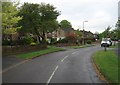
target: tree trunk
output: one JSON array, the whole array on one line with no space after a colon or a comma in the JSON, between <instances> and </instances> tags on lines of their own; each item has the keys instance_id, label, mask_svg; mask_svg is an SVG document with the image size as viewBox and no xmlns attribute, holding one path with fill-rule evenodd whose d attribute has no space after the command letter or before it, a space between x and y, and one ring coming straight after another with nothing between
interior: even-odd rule
<instances>
[{"instance_id":1,"label":"tree trunk","mask_svg":"<svg viewBox=\"0 0 120 85\"><path fill-rule=\"evenodd\" d=\"M45 36L45 32L43 30L42 42L44 45L48 45L47 44Z\"/></svg>"},{"instance_id":2,"label":"tree trunk","mask_svg":"<svg viewBox=\"0 0 120 85\"><path fill-rule=\"evenodd\" d=\"M37 40L40 45L41 41L41 40L39 35L37 35Z\"/></svg>"},{"instance_id":3,"label":"tree trunk","mask_svg":"<svg viewBox=\"0 0 120 85\"><path fill-rule=\"evenodd\" d=\"M37 36L38 43L40 44L41 43L40 34L38 30L36 29L38 28L34 28L35 32Z\"/></svg>"}]
</instances>

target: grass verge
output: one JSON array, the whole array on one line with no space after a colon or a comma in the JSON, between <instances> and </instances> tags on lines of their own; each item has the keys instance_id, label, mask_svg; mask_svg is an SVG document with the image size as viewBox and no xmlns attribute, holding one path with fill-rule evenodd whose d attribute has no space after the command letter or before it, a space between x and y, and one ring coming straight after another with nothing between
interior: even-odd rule
<instances>
[{"instance_id":1,"label":"grass verge","mask_svg":"<svg viewBox=\"0 0 120 85\"><path fill-rule=\"evenodd\" d=\"M44 50L37 51L33 52L25 53L17 55L18 58L29 59L33 58L46 54L59 51L63 51L64 49L63 48L59 48L52 46L48 46L48 48Z\"/></svg>"},{"instance_id":2,"label":"grass verge","mask_svg":"<svg viewBox=\"0 0 120 85\"><path fill-rule=\"evenodd\" d=\"M66 46L69 48L76 49L88 47L93 46L95 45L89 44L85 45L77 46Z\"/></svg>"},{"instance_id":3,"label":"grass verge","mask_svg":"<svg viewBox=\"0 0 120 85\"><path fill-rule=\"evenodd\" d=\"M109 50L109 51L104 52L106 51L100 51L96 52L93 56L94 61L98 67L100 71L110 83L118 83L119 78L118 77L118 70L120 70L120 67L118 67L118 61L120 61L120 60L114 52L114 51Z\"/></svg>"},{"instance_id":4,"label":"grass verge","mask_svg":"<svg viewBox=\"0 0 120 85\"><path fill-rule=\"evenodd\" d=\"M118 48L118 44L116 44L111 46L109 47L111 48Z\"/></svg>"}]
</instances>

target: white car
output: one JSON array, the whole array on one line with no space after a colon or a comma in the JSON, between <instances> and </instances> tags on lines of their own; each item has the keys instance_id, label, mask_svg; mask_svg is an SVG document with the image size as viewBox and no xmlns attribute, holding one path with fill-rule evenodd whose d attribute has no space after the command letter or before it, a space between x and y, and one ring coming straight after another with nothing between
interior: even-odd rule
<instances>
[{"instance_id":1,"label":"white car","mask_svg":"<svg viewBox=\"0 0 120 85\"><path fill-rule=\"evenodd\" d=\"M110 38L103 38L101 42L101 47L106 47L104 46L108 47L112 45L112 42Z\"/></svg>"}]
</instances>

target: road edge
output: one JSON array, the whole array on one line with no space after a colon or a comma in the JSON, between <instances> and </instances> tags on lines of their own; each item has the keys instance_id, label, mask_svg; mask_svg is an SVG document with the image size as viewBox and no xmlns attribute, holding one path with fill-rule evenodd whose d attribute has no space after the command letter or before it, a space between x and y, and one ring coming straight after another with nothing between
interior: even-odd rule
<instances>
[{"instance_id":1,"label":"road edge","mask_svg":"<svg viewBox=\"0 0 120 85\"><path fill-rule=\"evenodd\" d=\"M48 53L36 56L35 57L26 59L20 62L15 64L8 67L3 70L4 69L0 70L0 74L2 74L18 66L25 63L38 57L52 53L58 52L61 51L66 51L64 50L57 50L59 51L55 51Z\"/></svg>"},{"instance_id":2,"label":"road edge","mask_svg":"<svg viewBox=\"0 0 120 85\"><path fill-rule=\"evenodd\" d=\"M104 75L105 74L101 74L103 73L101 72L99 67L95 62L94 58L92 56L92 62L93 68L94 68L96 73L97 73L99 79L106 83L106 84L110 85L110 83L106 78Z\"/></svg>"}]
</instances>

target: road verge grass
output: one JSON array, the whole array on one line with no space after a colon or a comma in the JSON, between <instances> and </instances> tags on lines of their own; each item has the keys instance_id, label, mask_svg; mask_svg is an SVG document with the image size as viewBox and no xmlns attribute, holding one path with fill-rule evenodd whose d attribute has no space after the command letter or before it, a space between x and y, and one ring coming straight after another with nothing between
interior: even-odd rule
<instances>
[{"instance_id":1,"label":"road verge grass","mask_svg":"<svg viewBox=\"0 0 120 85\"><path fill-rule=\"evenodd\" d=\"M95 46L92 44L87 44L87 45L75 46L66 46L69 48L76 49L88 47Z\"/></svg>"},{"instance_id":2,"label":"road verge grass","mask_svg":"<svg viewBox=\"0 0 120 85\"><path fill-rule=\"evenodd\" d=\"M116 44L111 46L109 47L111 48L118 48L118 44Z\"/></svg>"},{"instance_id":3,"label":"road verge grass","mask_svg":"<svg viewBox=\"0 0 120 85\"><path fill-rule=\"evenodd\" d=\"M100 71L108 81L108 82L113 83L118 83L119 78L118 77L118 71L120 71L120 67L118 65L118 61L120 61L120 60L117 55L116 55L114 51L108 50L109 51L104 52L106 51L99 51L94 54L93 57L94 62L98 67Z\"/></svg>"},{"instance_id":4,"label":"road verge grass","mask_svg":"<svg viewBox=\"0 0 120 85\"><path fill-rule=\"evenodd\" d=\"M56 47L54 46L48 46L48 48L44 50L37 51L33 52L25 53L17 55L18 58L29 59L33 58L46 54L59 51L64 51L66 49Z\"/></svg>"}]
</instances>

